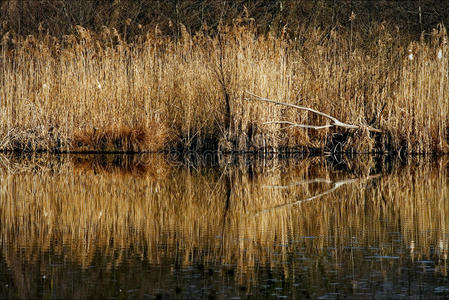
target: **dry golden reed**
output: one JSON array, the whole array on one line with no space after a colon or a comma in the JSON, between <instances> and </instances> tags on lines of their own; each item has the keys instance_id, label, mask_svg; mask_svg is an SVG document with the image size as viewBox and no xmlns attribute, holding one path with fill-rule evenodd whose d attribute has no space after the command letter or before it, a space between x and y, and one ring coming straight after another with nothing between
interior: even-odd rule
<instances>
[{"instance_id":1,"label":"dry golden reed","mask_svg":"<svg viewBox=\"0 0 449 300\"><path fill-rule=\"evenodd\" d=\"M67 156L60 161L59 174L45 169L39 172L27 171L15 174L2 167L0 196L1 240L8 241L8 246L4 247L6 262L15 272L20 272L20 268L14 269L14 260L35 261L48 251L84 267L91 265L97 252L111 259L107 264L112 268L119 265L130 246L138 256L152 264L160 264L167 259L188 266L200 259L202 264L236 264L236 279L246 284L257 281L257 265L281 268L288 257L299 252L306 257L324 257L337 261L351 261L350 255L359 255L347 251L347 247L356 241L358 247L367 248L378 245L377 256L401 255L401 259L436 259L439 272L447 274L449 207L445 200L449 190L447 175L447 162L411 164L381 172L372 157L346 166L348 172L337 172L332 165L319 158L303 161L291 166L273 161L265 165L258 165L250 172L244 164L239 167L196 172L188 169L170 169L166 176L124 176L119 172L100 172L79 167ZM342 182L349 179L353 180L322 196L309 201L300 202L333 188L332 182ZM294 260L284 269L286 279L293 275L291 270L299 269L304 262ZM398 233L407 247L403 252L398 251L393 241L392 232ZM310 280L320 281L313 274L314 267L311 263ZM332 265L322 265L332 271ZM329 255L329 247L334 249Z\"/></svg>"},{"instance_id":2,"label":"dry golden reed","mask_svg":"<svg viewBox=\"0 0 449 300\"><path fill-rule=\"evenodd\" d=\"M327 32L318 28L312 29L299 39L289 38L285 33L260 35L252 24L246 25L220 26L217 32L211 34L205 29L192 35L184 29L178 39L161 36L157 29L137 38L132 42L127 42L113 29L104 27L102 32L91 32L79 26L76 33L59 40L49 35L23 37L7 34L2 37L0 79L0 149L36 151L150 151L174 147L201 149L246 150L318 149L324 151L370 152L375 151L428 152L448 152L448 118L449 80L447 71L449 55L446 29L440 25L429 35L407 45L395 37L401 33L387 30L381 25L373 28L373 40L369 45L354 47L357 33L349 34L337 29ZM283 124L266 124L266 122L286 120L302 124L326 124L326 119L310 113L248 100L245 91L272 99L313 108L333 116L344 122L362 126L367 125L382 130L381 134L334 128L322 130L291 128ZM166 129L167 134L153 133L154 127ZM119 136L121 141L116 146L115 139Z\"/></svg>"}]
</instances>

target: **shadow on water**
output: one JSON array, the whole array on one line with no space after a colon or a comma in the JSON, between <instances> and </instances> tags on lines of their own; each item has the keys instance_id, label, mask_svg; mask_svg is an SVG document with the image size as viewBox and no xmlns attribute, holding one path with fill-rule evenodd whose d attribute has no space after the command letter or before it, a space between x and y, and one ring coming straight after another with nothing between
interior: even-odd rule
<instances>
[{"instance_id":1,"label":"shadow on water","mask_svg":"<svg viewBox=\"0 0 449 300\"><path fill-rule=\"evenodd\" d=\"M0 298L145 298L154 299L191 298L225 299L233 297L248 298L312 298L448 296L449 198L448 158L410 157L406 160L370 156L344 157L277 157L251 155L198 157L173 160L161 155L38 155L22 156L0 155L0 223Z\"/></svg>"}]
</instances>

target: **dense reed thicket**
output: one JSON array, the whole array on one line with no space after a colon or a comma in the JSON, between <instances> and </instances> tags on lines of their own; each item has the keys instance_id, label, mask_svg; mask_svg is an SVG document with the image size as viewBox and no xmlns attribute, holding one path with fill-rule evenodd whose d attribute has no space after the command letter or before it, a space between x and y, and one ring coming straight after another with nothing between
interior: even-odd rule
<instances>
[{"instance_id":1,"label":"dense reed thicket","mask_svg":"<svg viewBox=\"0 0 449 300\"><path fill-rule=\"evenodd\" d=\"M92 32L77 25L75 34L66 35L61 39L43 33L33 36L21 36L10 33L3 34L0 58L0 149L26 151L66 151L137 152L167 149L218 149L224 151L281 151L285 149L358 152L448 152L448 106L449 96L447 31L443 26L436 27L432 33L406 44L398 37L401 33L381 24L371 27L373 38L369 43L356 31L335 28L328 30L310 27L301 37L290 37L286 32L259 34L253 20L246 15L229 25L222 25L212 32L205 26L192 36L183 26L179 38L162 35L157 27L129 42L113 28L104 27L100 32ZM268 98L313 108L361 128L357 130L336 128L318 130L297 128L266 122L286 120L302 124L326 124L326 119L310 113L253 101L246 91ZM382 133L366 131L367 125L379 129Z\"/></svg>"}]
</instances>

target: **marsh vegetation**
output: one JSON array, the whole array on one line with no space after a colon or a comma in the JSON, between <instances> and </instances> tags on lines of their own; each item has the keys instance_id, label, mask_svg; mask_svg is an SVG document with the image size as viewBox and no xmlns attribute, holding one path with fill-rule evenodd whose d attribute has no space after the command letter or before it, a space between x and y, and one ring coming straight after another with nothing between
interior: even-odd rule
<instances>
[{"instance_id":1,"label":"marsh vegetation","mask_svg":"<svg viewBox=\"0 0 449 300\"><path fill-rule=\"evenodd\" d=\"M30 35L15 32L13 23L3 28L0 56L0 150L67 152L139 152L180 149L184 150L261 151L447 153L448 149L448 102L449 96L447 32L443 24L427 27L419 34L413 35L400 24L396 26L391 19L369 23L369 28L364 27L356 13L350 13L343 19L335 19L333 26L320 26L320 22L299 24L293 29L286 24L266 30L251 16L257 12L242 5L239 14L230 21L209 26L205 23L198 27L176 23L176 34L169 34L163 25L143 26L126 19L123 26L83 27L75 24L63 33L40 29ZM356 125L358 129L333 128L313 129L290 127L285 121L301 124L327 126L329 120L306 111L298 111L270 104L253 102L246 92L271 99L311 108L332 116L343 122ZM369 131L365 128L376 128L381 133Z\"/></svg>"}]
</instances>

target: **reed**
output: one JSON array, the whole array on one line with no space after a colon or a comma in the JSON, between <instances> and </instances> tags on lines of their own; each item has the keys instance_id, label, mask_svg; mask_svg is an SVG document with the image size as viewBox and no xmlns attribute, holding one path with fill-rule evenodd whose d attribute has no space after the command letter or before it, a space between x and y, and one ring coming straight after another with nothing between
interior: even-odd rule
<instances>
[{"instance_id":1,"label":"reed","mask_svg":"<svg viewBox=\"0 0 449 300\"><path fill-rule=\"evenodd\" d=\"M23 151L106 151L139 152L166 149L218 149L223 151L260 150L280 151L284 149L357 152L380 152L435 153L448 152L448 115L449 83L447 68L449 54L446 29L440 25L430 35L408 44L395 37L400 33L377 24L373 28L373 42L362 44L358 33L336 29L325 31L318 28L308 31L298 40L291 38L283 31L278 35L257 33L254 24L246 22L221 27L213 34L206 28L192 35L184 28L177 39L161 35L157 28L128 42L112 28L103 27L102 32L92 32L78 26L75 33L60 39L45 34L23 37L7 33L2 36L0 79L0 149ZM382 133L350 129L317 129L290 128L284 124L269 122L287 120L295 123L312 125L327 124L328 120L305 111L300 112L271 104L248 101L245 90L266 98L313 108L330 115L345 123L378 128Z\"/></svg>"}]
</instances>

